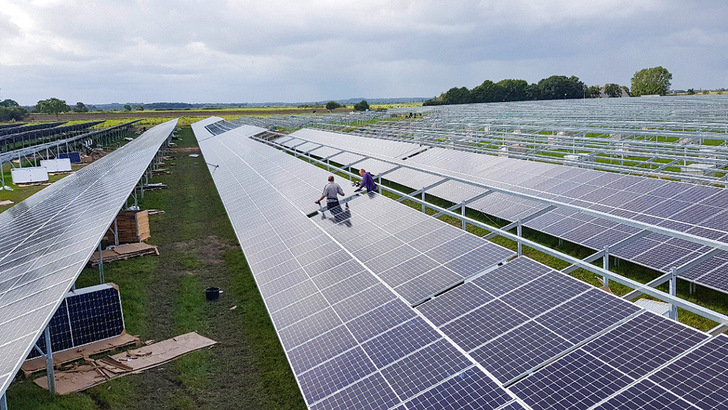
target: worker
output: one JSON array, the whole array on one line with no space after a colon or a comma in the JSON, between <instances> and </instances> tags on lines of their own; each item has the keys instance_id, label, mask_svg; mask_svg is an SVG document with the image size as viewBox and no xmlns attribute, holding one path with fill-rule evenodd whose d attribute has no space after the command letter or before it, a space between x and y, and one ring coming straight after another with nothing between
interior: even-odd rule
<instances>
[{"instance_id":1,"label":"worker","mask_svg":"<svg viewBox=\"0 0 728 410\"><path fill-rule=\"evenodd\" d=\"M319 204L326 197L327 205L327 209L330 210L335 207L339 207L338 195L344 196L344 193L340 185L334 182L334 176L329 176L328 181L323 190L322 196L314 203Z\"/></svg>"},{"instance_id":2,"label":"worker","mask_svg":"<svg viewBox=\"0 0 728 410\"><path fill-rule=\"evenodd\" d=\"M375 183L371 174L363 169L359 169L359 173L362 178L361 184L359 186L354 192L359 192L366 187L367 192L378 192L378 188Z\"/></svg>"}]
</instances>

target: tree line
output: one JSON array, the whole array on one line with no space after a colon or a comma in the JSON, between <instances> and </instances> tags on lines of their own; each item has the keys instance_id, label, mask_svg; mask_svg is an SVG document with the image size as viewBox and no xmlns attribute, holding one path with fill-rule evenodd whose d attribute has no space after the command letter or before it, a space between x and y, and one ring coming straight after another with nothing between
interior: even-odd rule
<instances>
[{"instance_id":1,"label":"tree line","mask_svg":"<svg viewBox=\"0 0 728 410\"><path fill-rule=\"evenodd\" d=\"M586 86L577 76L554 75L531 84L524 80L518 79L505 79L498 82L487 80L480 85L470 89L466 87L454 87L437 97L425 101L422 105L441 105L517 101L589 98L599 98L603 95L609 97L636 96L652 94L664 95L668 92L672 75L664 67L660 66L637 71L632 79L632 91L627 87L612 83L601 86Z\"/></svg>"}]
</instances>

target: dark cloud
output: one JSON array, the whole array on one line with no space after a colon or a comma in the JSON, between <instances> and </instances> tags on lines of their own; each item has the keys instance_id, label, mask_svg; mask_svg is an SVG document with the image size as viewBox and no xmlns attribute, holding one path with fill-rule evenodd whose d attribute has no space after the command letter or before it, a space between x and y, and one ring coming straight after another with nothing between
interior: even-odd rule
<instances>
[{"instance_id":1,"label":"dark cloud","mask_svg":"<svg viewBox=\"0 0 728 410\"><path fill-rule=\"evenodd\" d=\"M486 79L521 78L533 82L553 74L576 75L589 84L613 82L628 85L634 71L661 64L674 73L674 88L712 88L728 86L728 33L724 21L728 8L724 1L687 2L676 0L573 0L451 1L398 1L374 0L356 3L326 0L292 2L279 0L256 1L228 0L197 1L141 0L130 2L103 0L88 2L51 0L0 0L0 74L2 95L28 105L51 95L69 100L96 103L119 101L300 101L355 97L432 96L455 85L473 87Z\"/></svg>"}]
</instances>

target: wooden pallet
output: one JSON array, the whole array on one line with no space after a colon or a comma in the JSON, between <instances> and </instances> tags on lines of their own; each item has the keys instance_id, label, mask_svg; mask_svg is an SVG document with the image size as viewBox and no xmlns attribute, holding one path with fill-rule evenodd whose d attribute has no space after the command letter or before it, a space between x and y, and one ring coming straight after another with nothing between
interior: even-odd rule
<instances>
[{"instance_id":1,"label":"wooden pallet","mask_svg":"<svg viewBox=\"0 0 728 410\"><path fill-rule=\"evenodd\" d=\"M145 255L159 255L158 247L142 243L132 243L130 244L124 244L113 247L113 249L107 249L102 251L103 264L120 260L124 260ZM88 263L93 267L98 266L99 258L98 250L94 253Z\"/></svg>"}]
</instances>

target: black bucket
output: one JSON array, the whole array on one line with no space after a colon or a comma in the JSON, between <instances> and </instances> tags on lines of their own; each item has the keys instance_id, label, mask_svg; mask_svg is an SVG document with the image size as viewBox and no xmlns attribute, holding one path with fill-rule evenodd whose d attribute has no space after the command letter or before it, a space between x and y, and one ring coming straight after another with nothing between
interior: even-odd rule
<instances>
[{"instance_id":1,"label":"black bucket","mask_svg":"<svg viewBox=\"0 0 728 410\"><path fill-rule=\"evenodd\" d=\"M209 287L205 289L206 296L206 300L209 301L214 301L219 299L219 295L223 292L217 287Z\"/></svg>"}]
</instances>

